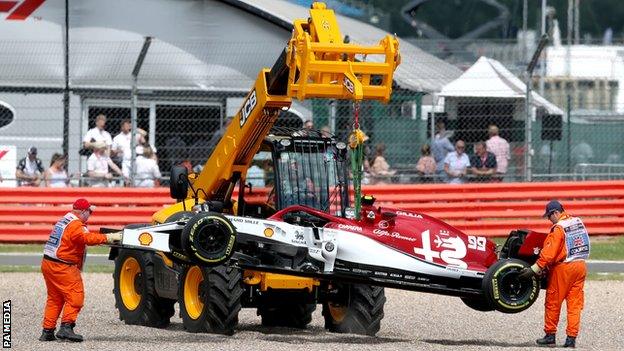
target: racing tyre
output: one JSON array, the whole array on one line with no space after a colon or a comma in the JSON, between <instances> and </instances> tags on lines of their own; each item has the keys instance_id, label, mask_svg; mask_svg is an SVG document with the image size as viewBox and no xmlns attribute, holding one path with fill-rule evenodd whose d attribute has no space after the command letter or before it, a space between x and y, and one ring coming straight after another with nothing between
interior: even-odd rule
<instances>
[{"instance_id":1,"label":"racing tyre","mask_svg":"<svg viewBox=\"0 0 624 351\"><path fill-rule=\"evenodd\" d=\"M238 314L241 308L241 297L243 293L241 270L221 265L216 267L186 266L179 278L179 296L180 313L185 329L190 332L206 332L220 334L232 335L238 323Z\"/></svg>"},{"instance_id":2,"label":"racing tyre","mask_svg":"<svg viewBox=\"0 0 624 351\"><path fill-rule=\"evenodd\" d=\"M308 292L272 291L263 292L262 299L259 304L257 314L261 316L262 326L274 327L274 326L304 329L312 321L312 314L316 308L316 304L314 299L314 295Z\"/></svg>"},{"instance_id":3,"label":"racing tyre","mask_svg":"<svg viewBox=\"0 0 624 351\"><path fill-rule=\"evenodd\" d=\"M484 277L482 285L486 299L494 309L504 313L517 313L528 309L538 298L540 287L540 282L536 277L532 277L530 281L518 279L519 272L524 268L529 266L526 262L516 259L502 259L497 262L488 269Z\"/></svg>"},{"instance_id":4,"label":"racing tyre","mask_svg":"<svg viewBox=\"0 0 624 351\"><path fill-rule=\"evenodd\" d=\"M179 264L191 264L192 262L190 258L185 254L182 248L182 244L181 235L175 236L172 235L170 238L170 246L171 252L164 253L166 257ZM173 214L166 219L164 223L169 223L176 222L182 220L188 220L193 217L196 213L189 211L182 211Z\"/></svg>"},{"instance_id":5,"label":"racing tyre","mask_svg":"<svg viewBox=\"0 0 624 351\"><path fill-rule=\"evenodd\" d=\"M205 266L217 266L226 262L233 255L236 238L236 231L234 227L227 218L220 214L211 212L206 212L197 214L189 220L182 231L181 240L181 244L186 254L192 261Z\"/></svg>"},{"instance_id":6,"label":"racing tyre","mask_svg":"<svg viewBox=\"0 0 624 351\"><path fill-rule=\"evenodd\" d=\"M384 315L383 309L386 299L383 287L360 284L345 284L334 286L330 290L337 289L333 298L323 304L323 309L322 313L325 320L325 328L331 332L340 333L347 333L369 335L373 336L379 331L381 322Z\"/></svg>"},{"instance_id":7,"label":"racing tyre","mask_svg":"<svg viewBox=\"0 0 624 351\"><path fill-rule=\"evenodd\" d=\"M483 297L462 297L461 299L464 304L473 309L477 311L486 312L490 311L494 311L495 309L489 302L488 300Z\"/></svg>"},{"instance_id":8,"label":"racing tyre","mask_svg":"<svg viewBox=\"0 0 624 351\"><path fill-rule=\"evenodd\" d=\"M127 324L154 327L166 327L174 313L175 300L159 297L155 291L153 252L125 249L121 249L115 260L115 269L113 274L114 286L115 305L119 312L119 318Z\"/></svg>"}]
</instances>

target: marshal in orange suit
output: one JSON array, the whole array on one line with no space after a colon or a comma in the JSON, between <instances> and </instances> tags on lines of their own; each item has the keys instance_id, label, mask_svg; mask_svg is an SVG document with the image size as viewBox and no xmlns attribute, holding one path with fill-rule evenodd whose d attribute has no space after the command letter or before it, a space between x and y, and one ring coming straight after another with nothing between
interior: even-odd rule
<instances>
[{"instance_id":1,"label":"marshal in orange suit","mask_svg":"<svg viewBox=\"0 0 624 351\"><path fill-rule=\"evenodd\" d=\"M102 234L89 232L86 224L94 208L86 199L81 198L74 202L72 211L63 216L55 225L45 246L41 268L47 289L47 295L43 323L43 331L39 341L51 341L57 338L76 342L83 341L83 337L73 331L78 314L83 306L84 296L84 291L81 273L84 260L86 246L117 242L121 240L121 233ZM55 337L54 333L61 310L63 314L59 330Z\"/></svg>"},{"instance_id":2,"label":"marshal in orange suit","mask_svg":"<svg viewBox=\"0 0 624 351\"><path fill-rule=\"evenodd\" d=\"M559 320L561 306L565 299L567 307L567 337L563 347L574 348L579 331L581 314L584 303L584 286L587 270L585 260L589 257L590 249L589 235L581 219L567 214L560 202L552 200L547 204L544 216L553 224L538 258L535 264L524 269L520 274L521 279L527 279L548 269L548 283L545 301L545 309L544 338L536 340L537 344L553 346L557 343L555 337Z\"/></svg>"}]
</instances>

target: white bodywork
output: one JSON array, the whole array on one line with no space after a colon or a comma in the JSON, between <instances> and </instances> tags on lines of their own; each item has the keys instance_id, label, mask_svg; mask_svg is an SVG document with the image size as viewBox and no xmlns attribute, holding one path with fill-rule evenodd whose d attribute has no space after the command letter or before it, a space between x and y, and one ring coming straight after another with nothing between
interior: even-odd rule
<instances>
[{"instance_id":1,"label":"white bodywork","mask_svg":"<svg viewBox=\"0 0 624 351\"><path fill-rule=\"evenodd\" d=\"M333 273L336 259L366 265L458 279L461 276L477 277L481 278L483 273L451 266L444 266L431 263L403 253L361 234L330 228L315 228L299 226L279 221L225 215L238 232L281 243L294 246L307 248L309 255L313 258L324 263L323 273ZM136 229L124 229L122 245L128 247L166 252L170 252L169 243L169 232L182 231L184 222L157 225ZM152 240L148 242L146 233L150 235ZM313 231L318 231L318 240ZM139 239L143 234L143 240Z\"/></svg>"}]
</instances>

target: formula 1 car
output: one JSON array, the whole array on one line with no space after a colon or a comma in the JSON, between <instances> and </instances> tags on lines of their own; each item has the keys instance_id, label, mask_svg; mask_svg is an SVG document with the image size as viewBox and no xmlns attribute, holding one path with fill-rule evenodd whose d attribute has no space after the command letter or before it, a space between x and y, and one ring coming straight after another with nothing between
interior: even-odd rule
<instances>
[{"instance_id":1,"label":"formula 1 car","mask_svg":"<svg viewBox=\"0 0 624 351\"><path fill-rule=\"evenodd\" d=\"M357 221L351 216L337 217L311 207L300 205L289 206L266 219L227 215L211 211L211 206L222 206L208 202L195 206L178 219L169 223L125 229L122 243L124 247L152 250L168 253L180 248L198 265L210 267L225 265L258 272L268 272L315 278L327 282L348 282L458 296L467 306L480 311L496 310L506 313L517 313L529 308L538 297L540 282L537 278L527 281L518 279L519 270L535 262L545 234L527 231L512 231L499 254L495 243L485 237L467 235L442 221L425 214L374 206L374 197L364 196L361 220Z\"/></svg>"}]
</instances>

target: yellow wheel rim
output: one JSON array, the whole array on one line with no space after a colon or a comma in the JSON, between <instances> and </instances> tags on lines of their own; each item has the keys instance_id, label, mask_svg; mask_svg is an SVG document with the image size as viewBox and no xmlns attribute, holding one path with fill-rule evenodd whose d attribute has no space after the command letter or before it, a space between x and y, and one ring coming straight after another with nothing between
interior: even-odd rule
<instances>
[{"instance_id":1,"label":"yellow wheel rim","mask_svg":"<svg viewBox=\"0 0 624 351\"><path fill-rule=\"evenodd\" d=\"M201 269L197 266L191 266L186 275L184 283L184 303L186 311L189 317L193 319L198 319L202 313L204 306L204 304L200 297L200 286L204 279Z\"/></svg>"},{"instance_id":2,"label":"yellow wheel rim","mask_svg":"<svg viewBox=\"0 0 624 351\"><path fill-rule=\"evenodd\" d=\"M336 323L341 323L344 319L346 315L347 311L347 308L330 302L328 305L329 311L332 318Z\"/></svg>"},{"instance_id":3,"label":"yellow wheel rim","mask_svg":"<svg viewBox=\"0 0 624 351\"><path fill-rule=\"evenodd\" d=\"M132 257L128 257L122 264L120 276L120 293L124 306L129 310L135 310L141 302L141 295L136 291L135 282L137 277L141 272L140 266L137 260Z\"/></svg>"}]
</instances>

